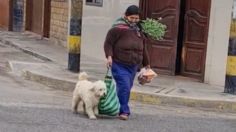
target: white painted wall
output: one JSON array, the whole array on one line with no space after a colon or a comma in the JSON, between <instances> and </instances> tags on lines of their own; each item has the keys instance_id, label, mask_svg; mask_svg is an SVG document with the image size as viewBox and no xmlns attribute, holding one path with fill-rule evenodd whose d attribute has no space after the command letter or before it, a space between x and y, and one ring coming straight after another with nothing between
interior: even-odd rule
<instances>
[{"instance_id":1,"label":"white painted wall","mask_svg":"<svg viewBox=\"0 0 236 132\"><path fill-rule=\"evenodd\" d=\"M205 75L205 82L214 85L224 86L225 81L226 67L227 61L228 45L230 29L231 15L232 10L233 0L212 0L212 5L210 17L209 35L208 42L206 62Z\"/></svg>"},{"instance_id":2,"label":"white painted wall","mask_svg":"<svg viewBox=\"0 0 236 132\"><path fill-rule=\"evenodd\" d=\"M85 0L84 0L83 13L82 37L81 54L84 55L82 54L89 56L94 57L98 59L105 59L104 51L103 50L103 46L106 34L109 29L114 21L119 17L123 16L124 13L127 7L132 4L139 5L139 0L103 0L103 6L99 7L87 5L86 4Z\"/></svg>"}]
</instances>

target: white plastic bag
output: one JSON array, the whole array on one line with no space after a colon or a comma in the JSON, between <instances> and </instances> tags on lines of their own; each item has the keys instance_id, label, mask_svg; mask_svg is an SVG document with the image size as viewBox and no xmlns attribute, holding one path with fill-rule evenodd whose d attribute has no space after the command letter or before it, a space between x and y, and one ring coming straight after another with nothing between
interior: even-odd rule
<instances>
[{"instance_id":1,"label":"white plastic bag","mask_svg":"<svg viewBox=\"0 0 236 132\"><path fill-rule=\"evenodd\" d=\"M138 82L142 85L144 85L146 83L150 83L157 75L152 69L148 68L149 69L145 68L142 68L140 72L138 74Z\"/></svg>"}]
</instances>

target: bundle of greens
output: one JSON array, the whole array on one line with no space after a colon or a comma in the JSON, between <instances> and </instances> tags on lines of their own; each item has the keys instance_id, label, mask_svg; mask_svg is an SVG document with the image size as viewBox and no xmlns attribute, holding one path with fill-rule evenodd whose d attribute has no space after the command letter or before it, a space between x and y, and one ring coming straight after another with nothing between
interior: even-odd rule
<instances>
[{"instance_id":1,"label":"bundle of greens","mask_svg":"<svg viewBox=\"0 0 236 132\"><path fill-rule=\"evenodd\" d=\"M156 40L160 40L163 39L163 35L164 36L166 32L167 26L159 22L160 19L157 20L148 18L146 20L142 20L141 24L142 28L142 31L148 36L152 39Z\"/></svg>"}]
</instances>

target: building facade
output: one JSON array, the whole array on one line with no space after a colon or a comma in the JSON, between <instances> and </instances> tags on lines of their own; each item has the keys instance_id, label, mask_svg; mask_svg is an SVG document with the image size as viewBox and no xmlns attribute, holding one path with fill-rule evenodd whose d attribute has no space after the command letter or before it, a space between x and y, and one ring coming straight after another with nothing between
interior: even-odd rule
<instances>
[{"instance_id":1,"label":"building facade","mask_svg":"<svg viewBox=\"0 0 236 132\"><path fill-rule=\"evenodd\" d=\"M127 6L132 4L139 5L143 11L143 18L148 17L155 18L162 17L162 22L168 26L168 30L166 35L162 41L150 41L148 42L151 61L151 65L157 72L162 74L186 76L191 78L195 78L203 82L215 85L224 86L225 82L226 66L227 62L228 44L233 0L224 1L220 0L174 0L131 0L127 2L127 0L102 0L103 4L99 6L97 5L90 5L85 3L84 1L82 39L82 53L102 60L104 60L103 45L106 34L112 24L118 17L122 16Z\"/></svg>"}]
</instances>

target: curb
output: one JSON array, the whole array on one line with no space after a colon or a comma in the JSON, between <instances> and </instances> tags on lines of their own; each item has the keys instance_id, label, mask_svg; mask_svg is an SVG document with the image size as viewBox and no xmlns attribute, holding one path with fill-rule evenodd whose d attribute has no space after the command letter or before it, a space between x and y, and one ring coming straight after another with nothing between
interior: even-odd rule
<instances>
[{"instance_id":1,"label":"curb","mask_svg":"<svg viewBox=\"0 0 236 132\"><path fill-rule=\"evenodd\" d=\"M165 96L156 94L140 92L135 90L133 90L132 92L131 90L131 95L130 99L136 101L147 104L162 105L184 106L196 108L211 110L213 111L228 112L236 113L236 102L228 101L207 100L195 99L191 98L181 97ZM38 82L52 88L58 89L59 90L70 91L72 92L74 88L76 83L74 82L62 79L58 79L50 77L48 77L29 71L25 71L23 75L25 79Z\"/></svg>"},{"instance_id":2,"label":"curb","mask_svg":"<svg viewBox=\"0 0 236 132\"><path fill-rule=\"evenodd\" d=\"M37 82L52 88L59 90L69 91L73 91L76 84L75 82L70 81L62 79L58 79L50 77L45 76L29 71L23 71L22 75L24 78L24 79Z\"/></svg>"},{"instance_id":3,"label":"curb","mask_svg":"<svg viewBox=\"0 0 236 132\"><path fill-rule=\"evenodd\" d=\"M229 112L236 113L236 102L228 101L207 100L196 99L183 97L176 97L170 96L156 95L149 93L144 93L136 91L133 91L131 94L131 99L137 101L144 103L150 104L161 105L159 104L166 105L183 106L197 108L206 109L216 111Z\"/></svg>"},{"instance_id":4,"label":"curb","mask_svg":"<svg viewBox=\"0 0 236 132\"><path fill-rule=\"evenodd\" d=\"M47 57L46 57L34 52L35 51L28 50L19 46L15 43L9 40L5 39L1 37L0 38L0 42L1 42L6 45L10 46L19 50L20 50L25 53L33 56L42 60L52 62L52 60Z\"/></svg>"}]
</instances>

